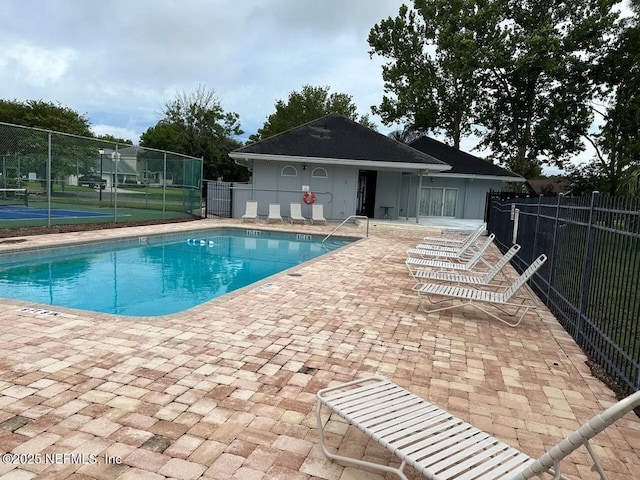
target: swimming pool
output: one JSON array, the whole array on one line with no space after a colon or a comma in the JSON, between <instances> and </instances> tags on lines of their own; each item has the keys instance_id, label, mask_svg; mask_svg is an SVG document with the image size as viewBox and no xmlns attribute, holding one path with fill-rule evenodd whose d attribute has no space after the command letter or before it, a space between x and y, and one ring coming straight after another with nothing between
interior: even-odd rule
<instances>
[{"instance_id":1,"label":"swimming pool","mask_svg":"<svg viewBox=\"0 0 640 480\"><path fill-rule=\"evenodd\" d=\"M227 228L174 235L139 237L122 241L103 242L37 252L5 254L0 256L0 297L9 298L49 305L131 316L159 316L182 311L253 283L353 242L355 238L333 237L322 244L322 237L314 235Z\"/></svg>"}]
</instances>

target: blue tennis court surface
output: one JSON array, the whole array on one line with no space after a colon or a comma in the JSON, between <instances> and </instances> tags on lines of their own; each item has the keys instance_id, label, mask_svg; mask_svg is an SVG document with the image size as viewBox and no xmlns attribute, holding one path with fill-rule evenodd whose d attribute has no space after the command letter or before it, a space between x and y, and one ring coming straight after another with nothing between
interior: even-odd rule
<instances>
[{"instance_id":1,"label":"blue tennis court surface","mask_svg":"<svg viewBox=\"0 0 640 480\"><path fill-rule=\"evenodd\" d=\"M45 208L33 208L22 206L12 205L0 206L0 220L19 220L40 219L44 219L48 218L49 210ZM65 209L55 209L51 208L51 218L59 218L104 217L113 216L113 213L102 213L86 211L80 211Z\"/></svg>"}]
</instances>

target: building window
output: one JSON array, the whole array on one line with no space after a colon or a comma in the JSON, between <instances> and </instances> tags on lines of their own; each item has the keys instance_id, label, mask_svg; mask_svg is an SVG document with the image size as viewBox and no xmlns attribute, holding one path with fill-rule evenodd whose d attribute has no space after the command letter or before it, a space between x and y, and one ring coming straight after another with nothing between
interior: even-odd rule
<instances>
[{"instance_id":1,"label":"building window","mask_svg":"<svg viewBox=\"0 0 640 480\"><path fill-rule=\"evenodd\" d=\"M281 176L297 177L297 171L295 167L290 165L288 165L283 168L281 172Z\"/></svg>"},{"instance_id":2,"label":"building window","mask_svg":"<svg viewBox=\"0 0 640 480\"><path fill-rule=\"evenodd\" d=\"M321 167L316 167L312 172L312 177L315 178L328 178L327 170Z\"/></svg>"}]
</instances>

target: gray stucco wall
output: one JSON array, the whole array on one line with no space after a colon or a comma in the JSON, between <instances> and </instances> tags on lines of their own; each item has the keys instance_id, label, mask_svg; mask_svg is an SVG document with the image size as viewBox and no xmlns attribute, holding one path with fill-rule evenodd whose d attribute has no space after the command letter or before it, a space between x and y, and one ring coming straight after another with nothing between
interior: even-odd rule
<instances>
[{"instance_id":1,"label":"gray stucco wall","mask_svg":"<svg viewBox=\"0 0 640 480\"><path fill-rule=\"evenodd\" d=\"M391 218L398 218L399 212L399 204L401 192L401 182L402 176L401 172L385 171L379 171L377 176L376 189L375 214L375 218L381 218L383 211L383 206L389 207L388 212Z\"/></svg>"},{"instance_id":2,"label":"gray stucco wall","mask_svg":"<svg viewBox=\"0 0 640 480\"><path fill-rule=\"evenodd\" d=\"M309 164L305 165L274 161L262 161L254 164L251 184L235 184L234 189L233 217L241 217L244 213L246 200L258 200L258 214L263 217L268 216L269 203L280 203L282 217L290 216L290 202L301 203L303 216L311 217L311 206L303 203L303 186L307 186L316 196L316 203L323 204L325 218L332 220L341 220L355 214L359 171L357 167ZM375 218L380 218L383 211L382 206L392 207L388 211L392 219L410 217L415 218L417 210L417 191L419 184L419 176L390 171L378 171L376 185ZM423 176L422 181L422 188L445 188L457 190L455 218L464 219L484 219L486 194L489 189L500 189L502 182L477 178L433 177ZM326 171L326 176L317 175Z\"/></svg>"},{"instance_id":3,"label":"gray stucco wall","mask_svg":"<svg viewBox=\"0 0 640 480\"><path fill-rule=\"evenodd\" d=\"M303 198L303 186L308 186L310 191L316 195L315 203L322 204L325 218L330 219L343 219L351 215L355 214L358 173L357 168L327 165L304 165L281 162L256 162L254 165L251 184L237 184L234 189L234 206L233 217L243 216L246 200L258 200L258 215L267 217L270 203L279 203L281 207L281 213L284 218L290 215L290 203L302 203L302 215L310 219L311 213L311 206L304 203ZM283 175L283 168L288 174ZM326 177L321 176L326 172Z\"/></svg>"}]
</instances>

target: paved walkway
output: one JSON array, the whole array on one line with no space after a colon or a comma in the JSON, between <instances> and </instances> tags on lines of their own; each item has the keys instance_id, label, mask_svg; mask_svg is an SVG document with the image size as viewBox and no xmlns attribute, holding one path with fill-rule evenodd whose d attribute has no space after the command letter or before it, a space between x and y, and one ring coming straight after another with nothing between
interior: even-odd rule
<instances>
[{"instance_id":1,"label":"paved walkway","mask_svg":"<svg viewBox=\"0 0 640 480\"><path fill-rule=\"evenodd\" d=\"M267 288L250 287L179 314L156 318L125 318L0 299L0 453L15 453L0 465L0 479L54 478L59 479L313 479L341 480L380 479L380 475L328 461L319 450L314 412L316 391L330 384L379 373L531 455L537 456L595 413L615 402L614 394L591 374L581 351L544 307L530 313L516 330L470 310L453 310L429 317L419 311L404 262L406 248L415 245L423 234L419 230L371 227L369 238L299 267L259 283ZM613 480L640 478L640 420L632 413L595 439L595 446ZM386 451L335 419L329 420L329 443L345 453L392 462ZM0 250L134 234L145 236L159 227L138 227L131 229L33 237L21 243L0 242ZM585 452L574 453L564 467L571 479L595 479ZM334 226L295 227L305 232L329 232ZM176 232L193 226L175 223L162 228ZM194 224L207 227L224 223L206 220ZM346 226L344 232L362 234L364 229Z\"/></svg>"}]
</instances>

